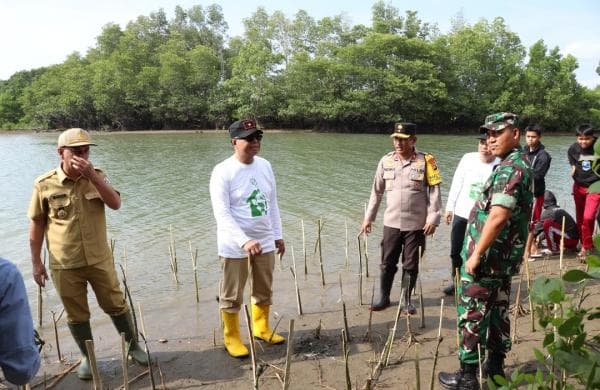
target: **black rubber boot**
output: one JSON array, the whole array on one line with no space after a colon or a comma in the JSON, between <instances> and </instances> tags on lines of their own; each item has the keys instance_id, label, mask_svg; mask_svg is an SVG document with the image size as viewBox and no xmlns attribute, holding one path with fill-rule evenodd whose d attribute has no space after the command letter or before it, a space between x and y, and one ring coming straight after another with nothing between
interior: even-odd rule
<instances>
[{"instance_id":1,"label":"black rubber boot","mask_svg":"<svg viewBox=\"0 0 600 390\"><path fill-rule=\"evenodd\" d=\"M454 296L455 294L455 287L454 283L451 283L450 285L443 289L443 293L447 296Z\"/></svg>"},{"instance_id":2,"label":"black rubber boot","mask_svg":"<svg viewBox=\"0 0 600 390\"><path fill-rule=\"evenodd\" d=\"M494 352L490 352L487 359L484 363L482 367L482 376L485 378L491 378L495 385L499 386L495 379L496 376L500 376L505 379L506 377L504 370L504 363L505 355L502 353Z\"/></svg>"},{"instance_id":3,"label":"black rubber boot","mask_svg":"<svg viewBox=\"0 0 600 390\"><path fill-rule=\"evenodd\" d=\"M380 311L385 309L390 306L390 294L393 282L394 277L394 273L387 271L382 270L380 277L380 296L379 301L371 306L371 311Z\"/></svg>"},{"instance_id":4,"label":"black rubber boot","mask_svg":"<svg viewBox=\"0 0 600 390\"><path fill-rule=\"evenodd\" d=\"M411 271L403 270L403 276L402 280L403 284L403 289L404 287L406 292L404 299L405 299L404 304L404 312L412 315L416 314L417 311L411 300L412 294L414 291L417 281L418 271Z\"/></svg>"},{"instance_id":5,"label":"black rubber boot","mask_svg":"<svg viewBox=\"0 0 600 390\"><path fill-rule=\"evenodd\" d=\"M439 372L438 376L439 382L444 389L455 390L479 390L479 382L477 378L477 365L467 364L461 363L461 368L454 373Z\"/></svg>"},{"instance_id":6,"label":"black rubber boot","mask_svg":"<svg viewBox=\"0 0 600 390\"><path fill-rule=\"evenodd\" d=\"M68 323L68 326L75 341L80 350L81 354L81 361L78 368L77 373L78 378L84 380L88 380L92 379L92 375L91 368L89 363L87 349L85 343L86 340L93 340L91 329L89 321L85 322L79 323Z\"/></svg>"},{"instance_id":7,"label":"black rubber boot","mask_svg":"<svg viewBox=\"0 0 600 390\"><path fill-rule=\"evenodd\" d=\"M146 352L140 348L137 339L131 317L131 314L128 310L127 312L116 316L110 316L119 334L124 332L126 342L129 343L129 356L135 360L139 364L147 366L148 364L148 360Z\"/></svg>"}]
</instances>

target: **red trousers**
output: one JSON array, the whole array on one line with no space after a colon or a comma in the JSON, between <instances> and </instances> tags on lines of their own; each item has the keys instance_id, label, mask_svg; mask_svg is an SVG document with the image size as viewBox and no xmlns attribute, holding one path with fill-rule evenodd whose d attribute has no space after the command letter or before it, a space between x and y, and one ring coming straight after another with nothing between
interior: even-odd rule
<instances>
[{"instance_id":1,"label":"red trousers","mask_svg":"<svg viewBox=\"0 0 600 390\"><path fill-rule=\"evenodd\" d=\"M574 183L573 188L573 195L576 212L576 222L579 230L582 246L583 249L587 250L593 247L592 235L594 230L595 221L597 212L600 205L600 193L588 194L588 188Z\"/></svg>"},{"instance_id":2,"label":"red trousers","mask_svg":"<svg viewBox=\"0 0 600 390\"><path fill-rule=\"evenodd\" d=\"M543 229L547 248L554 252L558 252L560 249L560 243L562 227L562 224L552 220L548 219L543 222ZM570 238L565 233L564 242L564 247L567 249L575 249L577 246L579 240L576 238Z\"/></svg>"}]
</instances>

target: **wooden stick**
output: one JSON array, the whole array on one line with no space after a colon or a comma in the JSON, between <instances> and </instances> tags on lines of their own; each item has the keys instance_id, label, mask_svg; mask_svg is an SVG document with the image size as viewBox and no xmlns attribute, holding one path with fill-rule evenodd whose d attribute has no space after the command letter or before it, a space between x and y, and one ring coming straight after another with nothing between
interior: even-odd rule
<instances>
[{"instance_id":1,"label":"wooden stick","mask_svg":"<svg viewBox=\"0 0 600 390\"><path fill-rule=\"evenodd\" d=\"M137 342L138 338L138 332L139 334L136 312L135 314L135 309L133 305L132 297L127 283L126 271L122 265L120 265L120 266L123 276L122 282L124 287L125 293L127 297L129 304L130 309L132 316L135 334L135 339Z\"/></svg>"},{"instance_id":2,"label":"wooden stick","mask_svg":"<svg viewBox=\"0 0 600 390\"><path fill-rule=\"evenodd\" d=\"M137 381L144 376L148 374L149 374L150 370L148 369L146 369L136 376L130 380L129 379L128 385L133 383ZM125 387L121 386L120 385L119 389L123 389Z\"/></svg>"},{"instance_id":3,"label":"wooden stick","mask_svg":"<svg viewBox=\"0 0 600 390\"><path fill-rule=\"evenodd\" d=\"M402 285L400 300L398 304L396 315L393 328L392 327L391 338L391 342L388 348L388 350L386 356L384 367L387 367L389 363L389 356L391 352L393 341L395 338L396 333L400 316L402 308L402 303L404 299L404 296L406 292L406 287Z\"/></svg>"},{"instance_id":4,"label":"wooden stick","mask_svg":"<svg viewBox=\"0 0 600 390\"><path fill-rule=\"evenodd\" d=\"M420 367L419 348L419 343L415 343L415 364L416 384L416 390L420 390Z\"/></svg>"},{"instance_id":5,"label":"wooden stick","mask_svg":"<svg viewBox=\"0 0 600 390\"><path fill-rule=\"evenodd\" d=\"M562 221L561 235L560 242L560 246L559 267L559 274L562 279L563 261L564 246L565 226L565 216L563 216Z\"/></svg>"},{"instance_id":6,"label":"wooden stick","mask_svg":"<svg viewBox=\"0 0 600 390\"><path fill-rule=\"evenodd\" d=\"M60 320L62 316L64 313L64 308L63 308L58 316L58 318L56 318L55 314L57 314L53 311L51 311L52 315L53 324L53 328L55 337L56 347L58 356L58 360L61 361L63 360L61 353L58 334L57 328L57 324Z\"/></svg>"},{"instance_id":7,"label":"wooden stick","mask_svg":"<svg viewBox=\"0 0 600 390\"><path fill-rule=\"evenodd\" d=\"M169 244L170 266L175 281L178 286L179 282L177 274L178 272L177 260L175 242L173 237L172 226L173 225L169 225L170 242Z\"/></svg>"},{"instance_id":8,"label":"wooden stick","mask_svg":"<svg viewBox=\"0 0 600 390\"><path fill-rule=\"evenodd\" d=\"M317 220L318 227L317 232L318 230L318 237L317 241L318 243L319 261L320 267L320 271L322 286L325 286L325 280L323 263L322 248L321 233L323 224L321 219Z\"/></svg>"},{"instance_id":9,"label":"wooden stick","mask_svg":"<svg viewBox=\"0 0 600 390\"><path fill-rule=\"evenodd\" d=\"M79 366L79 365L81 361L80 359L79 361L71 365L66 369L62 372L56 375L51 383L46 386L46 379L32 386L32 388L34 388L42 385L43 383L45 389L49 390L54 388L64 377L74 369Z\"/></svg>"},{"instance_id":10,"label":"wooden stick","mask_svg":"<svg viewBox=\"0 0 600 390\"><path fill-rule=\"evenodd\" d=\"M120 336L121 336L122 361L123 381L123 389L128 390L129 386L128 379L128 354L129 346L125 338L125 333L121 332Z\"/></svg>"},{"instance_id":11,"label":"wooden stick","mask_svg":"<svg viewBox=\"0 0 600 390\"><path fill-rule=\"evenodd\" d=\"M351 387L351 382L349 369L349 365L348 358L349 354L347 342L348 336L345 330L346 329L342 329L342 344L344 359L345 370L346 390L351 390L352 386Z\"/></svg>"},{"instance_id":12,"label":"wooden stick","mask_svg":"<svg viewBox=\"0 0 600 390\"><path fill-rule=\"evenodd\" d=\"M459 295L459 286L461 282L460 269L456 267L455 278L455 307L457 311L458 309L458 303L460 298ZM460 338L458 330L456 333L456 344L457 350L460 346ZM458 328L458 315L457 317L457 330Z\"/></svg>"},{"instance_id":13,"label":"wooden stick","mask_svg":"<svg viewBox=\"0 0 600 390\"><path fill-rule=\"evenodd\" d=\"M419 294L420 316L420 328L425 328L425 321L424 302L422 285L421 278L421 273L419 272L417 276L418 280L419 288ZM419 255L419 263L423 263L423 251L421 246L420 245L418 249Z\"/></svg>"},{"instance_id":14,"label":"wooden stick","mask_svg":"<svg viewBox=\"0 0 600 390\"><path fill-rule=\"evenodd\" d=\"M143 315L141 303L138 302L138 308L140 319L142 329L141 336L144 342L145 346L146 353L148 361L148 366L152 389L155 390L156 387L154 378L153 373L152 363L147 341L147 334L145 328L144 320Z\"/></svg>"},{"instance_id":15,"label":"wooden stick","mask_svg":"<svg viewBox=\"0 0 600 390\"><path fill-rule=\"evenodd\" d=\"M513 321L513 333L511 341L513 345L514 343L515 345L517 334L517 323L519 311L520 301L523 272L521 272L520 275L518 287L514 306Z\"/></svg>"},{"instance_id":16,"label":"wooden stick","mask_svg":"<svg viewBox=\"0 0 600 390\"><path fill-rule=\"evenodd\" d=\"M306 247L305 228L303 219L301 219L302 242L302 243L304 262L304 273L306 279L307 272L307 254Z\"/></svg>"},{"instance_id":17,"label":"wooden stick","mask_svg":"<svg viewBox=\"0 0 600 390\"><path fill-rule=\"evenodd\" d=\"M364 245L365 265L365 274L368 279L369 277L369 269L368 246L368 236L365 232L364 234Z\"/></svg>"},{"instance_id":18,"label":"wooden stick","mask_svg":"<svg viewBox=\"0 0 600 390\"><path fill-rule=\"evenodd\" d=\"M294 330L294 319L290 319L289 322L288 335L286 357L285 373L284 379L283 390L288 390L291 378L291 357L293 353L293 348L294 342L293 344Z\"/></svg>"},{"instance_id":19,"label":"wooden stick","mask_svg":"<svg viewBox=\"0 0 600 390\"><path fill-rule=\"evenodd\" d=\"M373 310L369 310L369 317L367 329L367 332L365 336L365 340L370 341L372 338L372 318ZM371 308L373 307L374 297L375 284L374 282L372 287L371 304Z\"/></svg>"},{"instance_id":20,"label":"wooden stick","mask_svg":"<svg viewBox=\"0 0 600 390\"><path fill-rule=\"evenodd\" d=\"M480 343L477 344L478 355L479 375L479 386L480 390L483 390L483 374L481 358L481 352Z\"/></svg>"},{"instance_id":21,"label":"wooden stick","mask_svg":"<svg viewBox=\"0 0 600 390\"><path fill-rule=\"evenodd\" d=\"M88 360L90 364L91 368L94 387L95 390L103 390L102 381L98 369L95 355L94 346L93 340L85 340L85 344L88 356Z\"/></svg>"},{"instance_id":22,"label":"wooden stick","mask_svg":"<svg viewBox=\"0 0 600 390\"><path fill-rule=\"evenodd\" d=\"M294 281L296 296L298 314L303 316L303 313L301 299L296 273L296 266L295 259L294 250L293 246L291 246L292 258L292 263L293 267L290 267L290 270L294 279Z\"/></svg>"},{"instance_id":23,"label":"wooden stick","mask_svg":"<svg viewBox=\"0 0 600 390\"><path fill-rule=\"evenodd\" d=\"M359 304L361 305L363 304L362 295L362 267L362 254L361 250L360 233L357 237L358 243L359 264L358 279L358 292Z\"/></svg>"},{"instance_id":24,"label":"wooden stick","mask_svg":"<svg viewBox=\"0 0 600 390\"><path fill-rule=\"evenodd\" d=\"M529 267L529 263L528 259L525 259L525 266L527 278L527 286L528 296L530 315L531 327L531 331L534 332L536 331L535 327L535 323L533 305L531 295L531 277Z\"/></svg>"},{"instance_id":25,"label":"wooden stick","mask_svg":"<svg viewBox=\"0 0 600 390\"><path fill-rule=\"evenodd\" d=\"M37 305L38 317L38 327L41 331L41 329L43 325L43 302L42 287L38 285ZM43 264L45 268L47 252L44 249L43 254Z\"/></svg>"},{"instance_id":26,"label":"wooden stick","mask_svg":"<svg viewBox=\"0 0 600 390\"><path fill-rule=\"evenodd\" d=\"M350 341L350 336L348 326L348 321L347 317L346 306L344 301L342 301L342 307L344 323L345 337L347 337L346 343Z\"/></svg>"},{"instance_id":27,"label":"wooden stick","mask_svg":"<svg viewBox=\"0 0 600 390\"><path fill-rule=\"evenodd\" d=\"M251 358L252 362L253 378L253 389L258 389L258 375L257 368L256 353L253 334L252 327L252 323L250 315L247 305L248 304L244 304L244 310L247 326L249 341Z\"/></svg>"},{"instance_id":28,"label":"wooden stick","mask_svg":"<svg viewBox=\"0 0 600 390\"><path fill-rule=\"evenodd\" d=\"M196 247L194 252L192 249L191 239L189 242L189 249L193 268L194 278L195 290L196 302L199 303L199 290L198 283L197 268L197 264L198 250Z\"/></svg>"},{"instance_id":29,"label":"wooden stick","mask_svg":"<svg viewBox=\"0 0 600 390\"><path fill-rule=\"evenodd\" d=\"M437 341L435 349L434 356L431 373L429 389L432 390L434 389L435 377L435 372L439 354L439 348L441 343L443 339L441 335L444 304L444 299L442 297L440 307L440 312L438 332Z\"/></svg>"}]
</instances>

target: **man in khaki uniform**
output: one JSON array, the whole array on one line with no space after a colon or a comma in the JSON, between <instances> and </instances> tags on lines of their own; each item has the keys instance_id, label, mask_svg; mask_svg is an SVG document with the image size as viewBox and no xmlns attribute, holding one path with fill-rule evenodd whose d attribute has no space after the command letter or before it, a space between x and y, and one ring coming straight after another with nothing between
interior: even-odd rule
<instances>
[{"instance_id":1,"label":"man in khaki uniform","mask_svg":"<svg viewBox=\"0 0 600 390\"><path fill-rule=\"evenodd\" d=\"M425 249L425 236L433 234L440 222L441 195L440 190L441 179L437 165L433 156L416 150L416 125L412 123L396 123L394 131L391 135L395 150L387 154L380 160L374 178L372 191L360 232L367 234L371 232L372 223L375 219L384 193L386 194L386 207L383 220L384 230L383 234L380 285L380 300L370 308L374 311L385 310L390 304L390 292L400 256L402 256L402 285L405 289L404 311L410 314L416 314L416 309L411 301L411 296L417 281L419 257Z\"/></svg>"},{"instance_id":2,"label":"man in khaki uniform","mask_svg":"<svg viewBox=\"0 0 600 390\"><path fill-rule=\"evenodd\" d=\"M92 339L87 293L87 283L91 285L100 306L110 316L119 333L123 332L130 345L129 355L141 364L148 364L146 355L137 344L137 337L132 326L131 315L119 285L107 239L104 205L116 210L121 206L120 194L112 187L106 175L99 169L95 168L89 158L91 142L89 132L76 128L64 131L58 138L58 153L61 160L59 166L36 179L28 211L30 222L29 235L34 279L38 285L44 287L48 276L40 255L43 242L45 237L49 255L49 266L52 278L65 309L69 328L82 354L82 360L78 370L79 379L88 379L92 378L84 341Z\"/></svg>"}]
</instances>

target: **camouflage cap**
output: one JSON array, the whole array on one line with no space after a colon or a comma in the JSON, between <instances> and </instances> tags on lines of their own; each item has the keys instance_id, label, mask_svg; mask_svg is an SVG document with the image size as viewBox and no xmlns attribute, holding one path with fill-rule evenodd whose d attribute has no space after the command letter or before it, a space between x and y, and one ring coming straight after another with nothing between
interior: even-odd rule
<instances>
[{"instance_id":1,"label":"camouflage cap","mask_svg":"<svg viewBox=\"0 0 600 390\"><path fill-rule=\"evenodd\" d=\"M404 139L409 138L416 135L416 128L417 128L416 124L412 123L406 123L396 123L394 128L394 132L390 135L390 137L395 138L402 138Z\"/></svg>"},{"instance_id":2,"label":"camouflage cap","mask_svg":"<svg viewBox=\"0 0 600 390\"><path fill-rule=\"evenodd\" d=\"M485 122L480 128L480 133L487 133L488 130L497 131L502 130L509 126L516 126L518 122L518 115L508 112L502 112L489 115L485 118Z\"/></svg>"}]
</instances>

